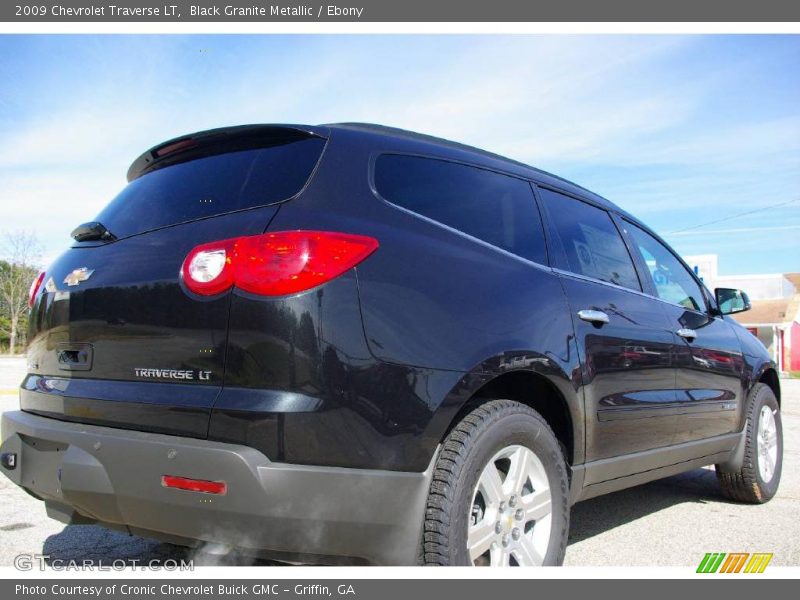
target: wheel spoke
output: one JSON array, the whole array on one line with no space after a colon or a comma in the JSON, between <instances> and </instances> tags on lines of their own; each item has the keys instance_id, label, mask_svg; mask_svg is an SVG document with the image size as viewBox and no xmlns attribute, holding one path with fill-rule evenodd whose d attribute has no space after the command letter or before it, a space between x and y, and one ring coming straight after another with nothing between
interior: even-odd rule
<instances>
[{"instance_id":1,"label":"wheel spoke","mask_svg":"<svg viewBox=\"0 0 800 600\"><path fill-rule=\"evenodd\" d=\"M490 563L492 567L499 566L509 566L510 562L510 554L507 549L503 548L499 545L495 545L492 549L490 557Z\"/></svg>"},{"instance_id":2,"label":"wheel spoke","mask_svg":"<svg viewBox=\"0 0 800 600\"><path fill-rule=\"evenodd\" d=\"M505 496L503 492L503 484L498 471L493 461L484 468L479 480L479 488L483 494L487 505L495 506L501 502Z\"/></svg>"},{"instance_id":3,"label":"wheel spoke","mask_svg":"<svg viewBox=\"0 0 800 600\"><path fill-rule=\"evenodd\" d=\"M765 432L768 428L769 423L768 421L769 417L769 413L763 410L761 411L759 427L760 432Z\"/></svg>"},{"instance_id":4,"label":"wheel spoke","mask_svg":"<svg viewBox=\"0 0 800 600\"><path fill-rule=\"evenodd\" d=\"M777 430L771 429L765 439L765 444L769 447L774 447L777 443Z\"/></svg>"},{"instance_id":5,"label":"wheel spoke","mask_svg":"<svg viewBox=\"0 0 800 600\"><path fill-rule=\"evenodd\" d=\"M549 488L536 491L521 498L526 521L534 520L539 521L551 513L551 498Z\"/></svg>"},{"instance_id":6,"label":"wheel spoke","mask_svg":"<svg viewBox=\"0 0 800 600\"><path fill-rule=\"evenodd\" d=\"M490 519L484 518L482 521L470 527L468 533L467 544L471 561L475 560L489 550L496 535L494 525Z\"/></svg>"},{"instance_id":7,"label":"wheel spoke","mask_svg":"<svg viewBox=\"0 0 800 600\"><path fill-rule=\"evenodd\" d=\"M529 477L531 452L527 448L520 447L512 454L510 469L503 486L505 491L510 494L520 494L522 491Z\"/></svg>"},{"instance_id":8,"label":"wheel spoke","mask_svg":"<svg viewBox=\"0 0 800 600\"><path fill-rule=\"evenodd\" d=\"M523 536L514 550L515 557L520 565L525 566L540 566L543 562L543 558L536 549L531 539L527 536Z\"/></svg>"},{"instance_id":9,"label":"wheel spoke","mask_svg":"<svg viewBox=\"0 0 800 600\"><path fill-rule=\"evenodd\" d=\"M765 460L767 474L770 475L774 470L775 466L775 462L772 457L770 451L766 451L764 456Z\"/></svg>"}]
</instances>

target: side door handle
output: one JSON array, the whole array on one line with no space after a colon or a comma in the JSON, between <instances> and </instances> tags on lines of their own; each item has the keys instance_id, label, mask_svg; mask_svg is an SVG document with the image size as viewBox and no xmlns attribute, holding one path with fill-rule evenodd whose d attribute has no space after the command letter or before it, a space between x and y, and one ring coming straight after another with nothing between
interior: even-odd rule
<instances>
[{"instance_id":1,"label":"side door handle","mask_svg":"<svg viewBox=\"0 0 800 600\"><path fill-rule=\"evenodd\" d=\"M606 313L598 310L585 309L578 311L577 315L581 320L595 324L600 325L609 323L609 318Z\"/></svg>"},{"instance_id":2,"label":"side door handle","mask_svg":"<svg viewBox=\"0 0 800 600\"><path fill-rule=\"evenodd\" d=\"M697 337L697 333L693 329L685 328L681 328L676 331L676 334L681 337L690 341L692 341Z\"/></svg>"}]
</instances>

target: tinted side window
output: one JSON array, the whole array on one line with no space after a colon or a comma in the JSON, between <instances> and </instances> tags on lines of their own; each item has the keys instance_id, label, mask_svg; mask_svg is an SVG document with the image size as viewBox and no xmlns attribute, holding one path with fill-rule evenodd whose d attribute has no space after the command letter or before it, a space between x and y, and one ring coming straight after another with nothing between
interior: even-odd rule
<instances>
[{"instance_id":1,"label":"tinted side window","mask_svg":"<svg viewBox=\"0 0 800 600\"><path fill-rule=\"evenodd\" d=\"M610 216L606 211L586 203L556 192L542 188L541 195L557 234L563 246L570 271L636 290L642 290L632 261L624 242Z\"/></svg>"},{"instance_id":2,"label":"tinted side window","mask_svg":"<svg viewBox=\"0 0 800 600\"><path fill-rule=\"evenodd\" d=\"M659 297L667 301L691 310L702 311L705 304L700 286L674 254L651 235L631 223L626 223L626 227L636 246L642 255L652 279Z\"/></svg>"},{"instance_id":3,"label":"tinted side window","mask_svg":"<svg viewBox=\"0 0 800 600\"><path fill-rule=\"evenodd\" d=\"M478 168L445 161L411 156L386 154L377 158L375 170L375 183L377 190L386 200L520 256L539 263L546 263L545 245L541 220L530 185L525 181Z\"/></svg>"}]
</instances>

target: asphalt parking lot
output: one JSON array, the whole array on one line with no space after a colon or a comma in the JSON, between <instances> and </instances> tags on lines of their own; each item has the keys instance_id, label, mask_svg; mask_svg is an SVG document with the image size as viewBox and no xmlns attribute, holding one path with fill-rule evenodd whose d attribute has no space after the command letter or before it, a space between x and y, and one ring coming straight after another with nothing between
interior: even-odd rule
<instances>
[{"instance_id":1,"label":"asphalt parking lot","mask_svg":"<svg viewBox=\"0 0 800 600\"><path fill-rule=\"evenodd\" d=\"M706 552L774 552L773 565L800 566L800 476L797 466L800 455L800 380L782 380L783 397L784 463L781 486L776 498L764 505L740 505L726 501L720 494L713 469L698 469L691 472L584 502L574 506L565 564L575 566L696 566ZM187 558L187 550L155 541L112 532L96 526L66 526L47 518L43 506L0 475L0 566L11 566L16 555L23 553L38 553L65 560L95 560L108 564L113 560L143 561ZM0 411L17 409L18 402L15 390L26 369L24 359L0 358ZM196 564L271 564L237 554L220 556L208 551L192 555Z\"/></svg>"}]
</instances>

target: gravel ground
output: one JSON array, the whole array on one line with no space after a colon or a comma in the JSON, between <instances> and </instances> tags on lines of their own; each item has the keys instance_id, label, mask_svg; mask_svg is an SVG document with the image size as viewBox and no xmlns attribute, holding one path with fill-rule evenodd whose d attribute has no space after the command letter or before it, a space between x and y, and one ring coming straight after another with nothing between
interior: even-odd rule
<instances>
[{"instance_id":1,"label":"gravel ground","mask_svg":"<svg viewBox=\"0 0 800 600\"><path fill-rule=\"evenodd\" d=\"M784 463L781 486L777 496L767 504L755 506L730 503L721 497L713 469L701 469L580 503L573 508L570 537L565 564L575 566L696 566L706 552L774 552L773 565L800 566L800 476L797 466L800 455L800 380L782 380L783 397ZM105 564L117 559L142 561L186 558L188 551L152 540L124 535L95 526L66 526L47 518L43 504L30 497L4 477L0 477L0 566L12 566L14 556L23 553L39 553L66 560L102 560ZM0 411L17 409L18 403L15 393L5 394L20 383L25 367L25 360L0 358ZM236 554L223 556L203 551L194 555L195 564L253 564L253 559ZM271 563L254 561L260 565Z\"/></svg>"}]
</instances>

